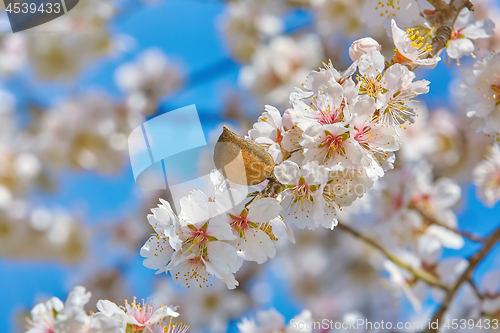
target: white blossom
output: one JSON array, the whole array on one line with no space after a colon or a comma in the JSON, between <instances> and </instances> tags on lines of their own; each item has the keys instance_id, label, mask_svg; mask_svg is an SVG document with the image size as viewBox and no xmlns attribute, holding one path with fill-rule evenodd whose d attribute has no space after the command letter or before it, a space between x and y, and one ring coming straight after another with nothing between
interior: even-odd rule
<instances>
[{"instance_id":1,"label":"white blossom","mask_svg":"<svg viewBox=\"0 0 500 333\"><path fill-rule=\"evenodd\" d=\"M475 49L473 40L492 37L494 33L495 24L489 19L475 21L472 12L465 7L460 13L453 27L451 37L446 46L446 52L451 59L459 59L464 56L472 54Z\"/></svg>"},{"instance_id":2,"label":"white blossom","mask_svg":"<svg viewBox=\"0 0 500 333\"><path fill-rule=\"evenodd\" d=\"M500 148L498 144L494 144L491 148L489 154L486 159L478 163L473 171L474 181L477 187L478 196L489 206L494 206L500 199Z\"/></svg>"},{"instance_id":3,"label":"white blossom","mask_svg":"<svg viewBox=\"0 0 500 333\"><path fill-rule=\"evenodd\" d=\"M487 133L500 133L500 54L493 54L475 63L471 71L467 72L461 84L461 93L467 98L463 98L463 103L468 117L473 118L472 127L479 131Z\"/></svg>"}]
</instances>

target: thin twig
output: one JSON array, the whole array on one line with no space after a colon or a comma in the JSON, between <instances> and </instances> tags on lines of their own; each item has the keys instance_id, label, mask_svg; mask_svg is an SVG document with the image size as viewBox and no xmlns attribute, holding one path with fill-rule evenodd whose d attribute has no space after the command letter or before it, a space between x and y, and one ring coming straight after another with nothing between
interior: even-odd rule
<instances>
[{"instance_id":1,"label":"thin twig","mask_svg":"<svg viewBox=\"0 0 500 333\"><path fill-rule=\"evenodd\" d=\"M434 315L431 322L441 321L444 315L448 309L452 302L456 294L459 290L463 283L471 279L473 273L475 269L478 265L486 256L496 244L500 242L500 227L497 229L485 239L483 248L471 257L468 259L469 265L467 269L464 272L458 279L447 294L443 301ZM432 329L430 328L425 332L430 333L437 333L439 329Z\"/></svg>"},{"instance_id":2,"label":"thin twig","mask_svg":"<svg viewBox=\"0 0 500 333\"><path fill-rule=\"evenodd\" d=\"M469 278L467 281L474 291L476 295L479 299L479 300L483 300L485 297L486 296L482 294L476 285L473 281L472 278Z\"/></svg>"},{"instance_id":3,"label":"thin twig","mask_svg":"<svg viewBox=\"0 0 500 333\"><path fill-rule=\"evenodd\" d=\"M417 278L424 281L428 284L442 289L446 291L448 290L446 286L442 284L438 278L427 271L415 269L415 268L402 261L393 254L383 247L378 243L372 239L365 236L356 230L344 224L340 224L336 227L339 229L349 233L360 240L368 244L382 252L386 257L397 265L406 270L412 274Z\"/></svg>"},{"instance_id":4,"label":"thin twig","mask_svg":"<svg viewBox=\"0 0 500 333\"><path fill-rule=\"evenodd\" d=\"M414 204L410 204L408 208L415 210L423 216L429 223L434 224L440 226L457 234L467 238L475 242L483 243L486 240L482 237L478 236L472 234L468 232L462 231L450 226L439 220L434 216L418 205Z\"/></svg>"}]
</instances>

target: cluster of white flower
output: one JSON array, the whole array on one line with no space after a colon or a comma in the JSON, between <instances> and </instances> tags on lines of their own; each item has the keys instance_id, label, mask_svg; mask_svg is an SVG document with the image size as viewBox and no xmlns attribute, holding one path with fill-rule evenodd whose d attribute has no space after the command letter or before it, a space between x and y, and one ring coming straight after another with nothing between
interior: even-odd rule
<instances>
[{"instance_id":1,"label":"cluster of white flower","mask_svg":"<svg viewBox=\"0 0 500 333\"><path fill-rule=\"evenodd\" d=\"M91 293L81 286L76 286L69 294L65 303L58 298L54 297L47 301L37 304L31 311L31 317L28 321L28 327L26 333L40 333L44 332L61 333L138 333L146 332L151 333L185 333L190 327L182 323L173 323L172 319L179 316L176 307L158 306L149 299L138 303L135 298L133 302L129 303L125 300L125 306L120 306L108 300L100 300L97 304L98 312L88 315L83 307L90 301Z\"/></svg>"},{"instance_id":2,"label":"cluster of white flower","mask_svg":"<svg viewBox=\"0 0 500 333\"><path fill-rule=\"evenodd\" d=\"M148 215L148 220L156 232L141 249L141 255L146 258L143 264L149 268L158 270L157 273L169 271L176 283L187 287L196 286L202 287L210 284L210 274L225 282L229 288L234 289L238 284L233 275L240 267L243 260L254 261L262 264L269 258L273 258L276 252L275 245L277 237L291 232L279 217L281 206L276 198L264 198L247 207L245 205L250 199L236 189L226 187L217 171L212 172L213 190L209 196L198 190L180 200L181 213L177 217L167 201L162 200L158 208L152 209L153 214ZM240 203L233 206L233 202Z\"/></svg>"},{"instance_id":3,"label":"cluster of white flower","mask_svg":"<svg viewBox=\"0 0 500 333\"><path fill-rule=\"evenodd\" d=\"M245 138L269 153L274 161L274 177L280 189L271 194L245 199L235 184L224 182L216 170L212 175L213 188L208 195L198 191L180 200L181 213L176 217L166 200L147 217L157 233L150 238L141 251L147 267L163 272L169 271L176 282L189 287L208 285L210 274L222 280L232 289L238 285L233 274L240 268L242 260L255 261L260 264L275 256L275 241L286 233L293 242L293 236L289 225L311 229L321 226L332 229L337 225L337 212L362 196L386 170L393 168L394 154L400 147L399 129L414 122L418 108L413 98L428 91L428 80L414 81L415 74L406 67L398 63L390 65L380 53L380 45L374 41L367 44L365 40L353 43L350 51L354 61L347 71L340 73L330 63L322 69L310 73L301 89L297 88L290 95L291 107L282 116L276 108L269 106Z\"/></svg>"}]
</instances>

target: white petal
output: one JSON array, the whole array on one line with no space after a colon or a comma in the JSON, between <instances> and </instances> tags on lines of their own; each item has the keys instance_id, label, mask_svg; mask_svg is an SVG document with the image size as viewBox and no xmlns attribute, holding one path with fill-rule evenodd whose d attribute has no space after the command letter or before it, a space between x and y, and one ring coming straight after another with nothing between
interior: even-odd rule
<instances>
[{"instance_id":1,"label":"white petal","mask_svg":"<svg viewBox=\"0 0 500 333\"><path fill-rule=\"evenodd\" d=\"M260 223L266 223L275 218L278 217L282 209L281 205L280 205L279 201L273 198L263 198L256 201L250 205L247 217L248 221Z\"/></svg>"}]
</instances>

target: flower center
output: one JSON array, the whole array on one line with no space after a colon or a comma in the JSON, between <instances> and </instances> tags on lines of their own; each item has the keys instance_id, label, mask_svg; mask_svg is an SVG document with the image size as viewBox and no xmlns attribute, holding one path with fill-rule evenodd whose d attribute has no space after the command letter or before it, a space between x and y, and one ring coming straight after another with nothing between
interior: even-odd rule
<instances>
[{"instance_id":1,"label":"flower center","mask_svg":"<svg viewBox=\"0 0 500 333\"><path fill-rule=\"evenodd\" d=\"M283 135L281 131L278 128L277 132L277 136L276 143L278 143L280 145L283 139Z\"/></svg>"},{"instance_id":2,"label":"flower center","mask_svg":"<svg viewBox=\"0 0 500 333\"><path fill-rule=\"evenodd\" d=\"M365 125L360 129L355 129L354 136L354 138L364 149L369 150L370 148L369 143L373 141L373 136L376 134L369 132L371 131L371 127Z\"/></svg>"},{"instance_id":3,"label":"flower center","mask_svg":"<svg viewBox=\"0 0 500 333\"><path fill-rule=\"evenodd\" d=\"M129 304L125 299L125 306L127 313L134 317L142 326L146 323L156 310L156 305L150 303L153 301L148 298L146 301L142 298L142 303L137 303L135 296L134 301Z\"/></svg>"},{"instance_id":4,"label":"flower center","mask_svg":"<svg viewBox=\"0 0 500 333\"><path fill-rule=\"evenodd\" d=\"M231 227L236 231L241 234L242 233L249 228L249 222L247 221L247 217L242 214L243 215L232 217Z\"/></svg>"},{"instance_id":5,"label":"flower center","mask_svg":"<svg viewBox=\"0 0 500 333\"><path fill-rule=\"evenodd\" d=\"M326 137L322 144L318 148L322 148L326 147L327 151L326 159L327 158L328 159L335 154L345 155L345 149L343 146L343 142L349 137L349 133L345 133L339 136L340 135L334 135L330 133L327 131L325 131Z\"/></svg>"},{"instance_id":6,"label":"flower center","mask_svg":"<svg viewBox=\"0 0 500 333\"><path fill-rule=\"evenodd\" d=\"M419 31L413 28L406 30L407 37L410 39L411 43L411 47L416 49L419 50L419 55L432 51L432 46L427 43L423 44L424 37L420 36L419 35Z\"/></svg>"},{"instance_id":7,"label":"flower center","mask_svg":"<svg viewBox=\"0 0 500 333\"><path fill-rule=\"evenodd\" d=\"M500 101L500 84L498 85L492 84L490 87L493 92L493 97L497 102L498 104Z\"/></svg>"},{"instance_id":8,"label":"flower center","mask_svg":"<svg viewBox=\"0 0 500 333\"><path fill-rule=\"evenodd\" d=\"M371 97L377 97L380 93L384 93L384 88L381 83L382 75L378 74L375 78L371 77L369 77L365 74L362 76L357 75L357 79L360 84L359 94L366 94Z\"/></svg>"},{"instance_id":9,"label":"flower center","mask_svg":"<svg viewBox=\"0 0 500 333\"><path fill-rule=\"evenodd\" d=\"M309 199L311 195L311 191L308 185L306 184L300 184L296 186L295 186L293 190L294 202L298 202L299 200L302 202L304 202L304 200L309 200Z\"/></svg>"},{"instance_id":10,"label":"flower center","mask_svg":"<svg viewBox=\"0 0 500 333\"><path fill-rule=\"evenodd\" d=\"M491 188L496 189L500 187L500 173L497 173L494 177L494 178L487 182L486 185L487 188Z\"/></svg>"}]
</instances>

